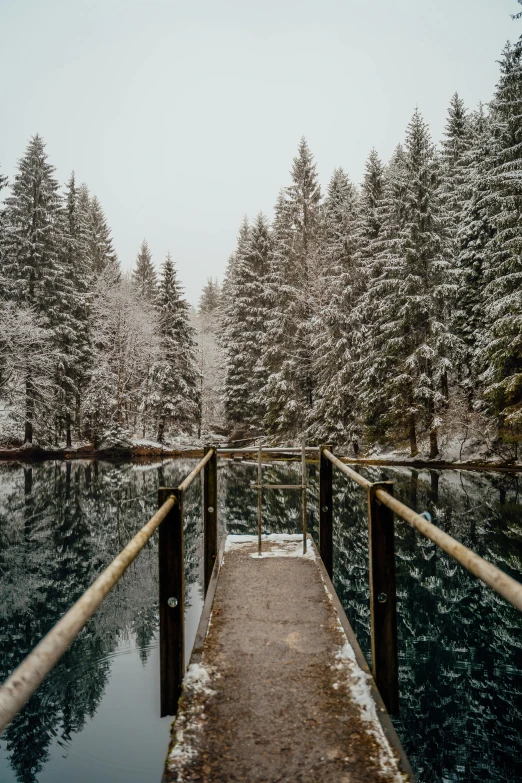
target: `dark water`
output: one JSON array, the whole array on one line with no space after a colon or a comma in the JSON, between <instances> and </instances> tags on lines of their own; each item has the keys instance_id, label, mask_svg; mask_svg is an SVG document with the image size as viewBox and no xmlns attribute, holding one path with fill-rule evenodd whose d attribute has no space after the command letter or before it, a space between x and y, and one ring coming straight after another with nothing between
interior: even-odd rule
<instances>
[{"instance_id":1,"label":"dark water","mask_svg":"<svg viewBox=\"0 0 522 783\"><path fill-rule=\"evenodd\" d=\"M405 524L397 521L401 716L395 723L405 749L422 783L464 781L522 781L522 616ZM154 537L0 741L0 783L88 783L141 783L160 780L168 738L169 718L159 719L159 684L157 590L157 541ZM157 485L177 485L195 463L180 460L152 466L93 463L45 463L26 467L0 462L0 677L4 678L78 597L155 510ZM429 509L438 525L515 577L522 580L522 506L517 475L376 469L363 471L372 479L393 478L396 495L421 511ZM365 654L369 657L369 625L366 502L363 490L335 472L335 584ZM258 496L247 485L256 478L255 465L225 463L219 469L220 521L231 533L255 532ZM197 480L186 496L187 649L191 646L201 609L201 486ZM300 524L300 493L265 493L264 518L267 532L297 532ZM266 479L285 484L299 479L299 464L274 466ZM310 526L316 531L316 501L310 496ZM310 466L311 492L316 492L316 469Z\"/></svg>"}]
</instances>

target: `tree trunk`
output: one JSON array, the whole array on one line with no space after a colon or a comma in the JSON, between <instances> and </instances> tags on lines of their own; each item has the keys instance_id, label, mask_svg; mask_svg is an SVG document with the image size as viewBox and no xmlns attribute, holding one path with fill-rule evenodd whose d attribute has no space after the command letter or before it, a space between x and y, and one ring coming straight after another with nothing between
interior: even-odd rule
<instances>
[{"instance_id":1,"label":"tree trunk","mask_svg":"<svg viewBox=\"0 0 522 783\"><path fill-rule=\"evenodd\" d=\"M158 430L158 441L159 443L163 443L164 432L165 428L165 421L163 416L162 416L159 421Z\"/></svg>"},{"instance_id":2,"label":"tree trunk","mask_svg":"<svg viewBox=\"0 0 522 783\"><path fill-rule=\"evenodd\" d=\"M354 454L354 455L357 459L359 456L359 445L357 440L353 438L352 443Z\"/></svg>"},{"instance_id":3,"label":"tree trunk","mask_svg":"<svg viewBox=\"0 0 522 783\"><path fill-rule=\"evenodd\" d=\"M416 436L416 429L415 414L410 414L409 429L410 451L412 457L416 456L418 453L417 441Z\"/></svg>"},{"instance_id":4,"label":"tree trunk","mask_svg":"<svg viewBox=\"0 0 522 783\"><path fill-rule=\"evenodd\" d=\"M442 376L441 383L441 391L444 398L447 404L449 398L448 377L447 372L444 372Z\"/></svg>"},{"instance_id":5,"label":"tree trunk","mask_svg":"<svg viewBox=\"0 0 522 783\"><path fill-rule=\"evenodd\" d=\"M79 394L76 394L75 401L75 426L78 439L81 439L82 435L81 407L81 399Z\"/></svg>"},{"instance_id":6,"label":"tree trunk","mask_svg":"<svg viewBox=\"0 0 522 783\"><path fill-rule=\"evenodd\" d=\"M72 446L71 425L71 416L69 410L67 410L66 417L66 448L70 448Z\"/></svg>"},{"instance_id":7,"label":"tree trunk","mask_svg":"<svg viewBox=\"0 0 522 783\"><path fill-rule=\"evenodd\" d=\"M439 452L438 444L437 433L436 429L432 429L430 432L430 459L435 458Z\"/></svg>"}]
</instances>

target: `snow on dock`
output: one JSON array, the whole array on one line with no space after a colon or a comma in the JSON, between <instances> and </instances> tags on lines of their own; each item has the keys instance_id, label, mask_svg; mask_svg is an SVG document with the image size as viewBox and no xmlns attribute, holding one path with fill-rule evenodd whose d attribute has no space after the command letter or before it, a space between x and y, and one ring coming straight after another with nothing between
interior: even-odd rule
<instances>
[{"instance_id":1,"label":"snow on dock","mask_svg":"<svg viewBox=\"0 0 522 783\"><path fill-rule=\"evenodd\" d=\"M187 781L227 782L232 781L366 783L377 781L396 783L415 780L342 609L310 538L304 556L301 536L273 535L264 537L262 556L257 556L257 539L252 536L228 536L221 561L206 638L187 670L178 715L172 726L172 738L165 766L164 783Z\"/></svg>"}]
</instances>

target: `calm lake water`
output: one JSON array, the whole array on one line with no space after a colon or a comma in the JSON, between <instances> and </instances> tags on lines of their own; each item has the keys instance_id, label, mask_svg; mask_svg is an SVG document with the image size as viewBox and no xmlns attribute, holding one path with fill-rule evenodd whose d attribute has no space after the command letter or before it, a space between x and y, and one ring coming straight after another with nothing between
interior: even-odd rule
<instances>
[{"instance_id":1,"label":"calm lake water","mask_svg":"<svg viewBox=\"0 0 522 783\"><path fill-rule=\"evenodd\" d=\"M522 615L402 522L396 521L397 545L401 717L393 721L421 783L464 781L522 781ZM153 538L0 741L0 783L124 783L159 782L168 741L170 718L160 719L157 590L157 539ZM158 465L113 464L101 462L47 462L30 467L0 462L0 679L4 679L154 512L158 485L176 486L197 461L174 460ZM522 482L517 475L455 471L420 471L374 468L361 471L371 479L393 478L397 496L419 511L430 510L436 524L516 578L522 579ZM369 660L369 624L366 501L364 491L334 470L335 586L364 652ZM219 469L219 508L221 532L254 533L257 521L257 494L248 484L257 477L255 464L221 462ZM202 605L201 485L198 479L186 495L187 654L192 645ZM300 493L266 493L264 508L265 532L297 532L300 524ZM276 484L299 481L299 463L267 467L266 478ZM310 497L310 526L315 535L317 523L316 502ZM317 493L315 466L310 466L311 493Z\"/></svg>"}]
</instances>

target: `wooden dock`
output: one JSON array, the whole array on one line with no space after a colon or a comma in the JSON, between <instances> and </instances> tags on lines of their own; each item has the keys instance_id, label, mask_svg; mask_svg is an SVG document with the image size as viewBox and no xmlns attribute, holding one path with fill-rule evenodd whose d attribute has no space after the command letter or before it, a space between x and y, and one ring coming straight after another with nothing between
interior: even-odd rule
<instances>
[{"instance_id":1,"label":"wooden dock","mask_svg":"<svg viewBox=\"0 0 522 783\"><path fill-rule=\"evenodd\" d=\"M181 698L165 766L164 783L185 781L291 783L356 783L414 781L414 777L345 614L311 538L304 555L301 535L274 535L263 537L263 554L257 555L257 536L228 536L216 560L192 657L184 679Z\"/></svg>"}]
</instances>

